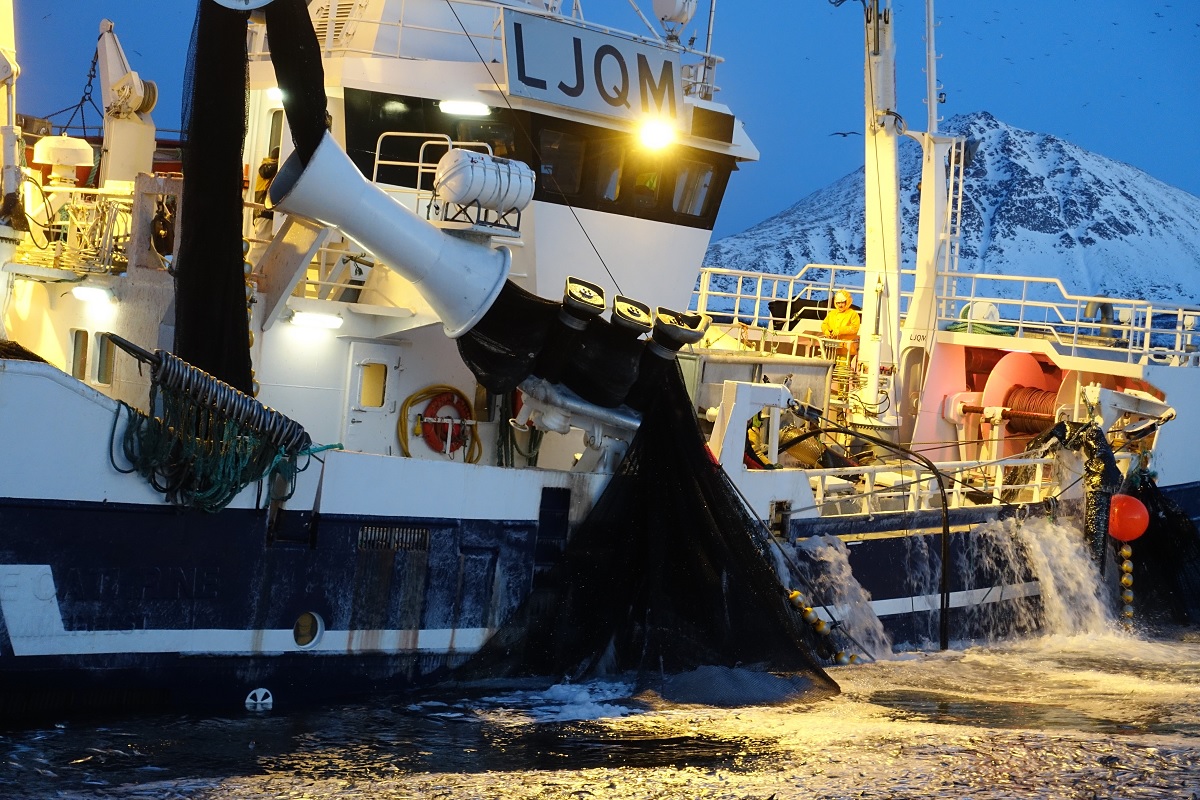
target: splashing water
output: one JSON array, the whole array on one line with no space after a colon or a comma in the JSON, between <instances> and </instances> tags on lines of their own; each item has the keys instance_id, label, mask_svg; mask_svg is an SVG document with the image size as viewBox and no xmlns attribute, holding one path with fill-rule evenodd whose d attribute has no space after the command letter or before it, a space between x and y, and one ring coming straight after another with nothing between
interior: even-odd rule
<instances>
[{"instance_id":1,"label":"splashing water","mask_svg":"<svg viewBox=\"0 0 1200 800\"><path fill-rule=\"evenodd\" d=\"M821 536L799 541L796 546L808 557L803 560L813 566L803 578L804 584L811 593L818 597L828 598L828 611L838 623L840 633L864 650L866 655L876 659L889 657L892 651L892 642L870 604L871 596L859 583L852 573L848 558L848 549L843 541L833 536Z\"/></svg>"},{"instance_id":2,"label":"splashing water","mask_svg":"<svg viewBox=\"0 0 1200 800\"><path fill-rule=\"evenodd\" d=\"M1099 635L1120 630L1110 601L1117 597L1099 573L1079 528L1044 518L1010 519L987 522L973 529L951 563L952 583L983 589L983 600L962 610L975 641L994 641L1029 635ZM850 566L846 544L833 536L804 539L794 545L800 574L795 576L804 592L826 603L822 615L837 621L836 626L856 650L874 657L888 657L896 646L871 606L872 596L856 581ZM941 557L930 545L937 537L913 536L905 538L905 585L914 597L936 597L939 592ZM900 649L924 649L937 641L938 614L929 614L915 622L915 643L909 639ZM956 648L968 644L960 639Z\"/></svg>"},{"instance_id":3,"label":"splashing water","mask_svg":"<svg viewBox=\"0 0 1200 800\"><path fill-rule=\"evenodd\" d=\"M1045 635L1071 635L1109 632L1117 627L1113 611L1105 600L1104 582L1089 554L1087 544L1077 528L1041 518L1023 520L1009 519L987 523L976 529L966 560L981 565L985 572L999 578L1002 586L1024 586L1036 579L1041 603L1007 605L993 617L991 631L996 635L1036 630Z\"/></svg>"}]
</instances>

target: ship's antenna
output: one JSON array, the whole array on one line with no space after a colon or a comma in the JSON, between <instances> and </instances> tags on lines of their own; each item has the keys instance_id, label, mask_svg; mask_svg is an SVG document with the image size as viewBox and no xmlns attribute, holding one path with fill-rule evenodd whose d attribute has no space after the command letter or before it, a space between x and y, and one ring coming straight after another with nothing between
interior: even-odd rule
<instances>
[{"instance_id":1,"label":"ship's antenna","mask_svg":"<svg viewBox=\"0 0 1200 800\"><path fill-rule=\"evenodd\" d=\"M712 100L715 67L715 62L712 56L712 51L716 0L711 0L705 47L704 70L704 81L702 85L701 98L707 100Z\"/></svg>"},{"instance_id":2,"label":"ship's antenna","mask_svg":"<svg viewBox=\"0 0 1200 800\"><path fill-rule=\"evenodd\" d=\"M447 6L453 15L467 39L491 78L497 91L513 115L514 123L529 144L534 153L540 160L541 154L530 133L521 122L520 117L511 104L507 95L500 86L489 65L460 19L450 0L445 0ZM563 197L564 203L612 282L620 295L624 293L619 283L608 267L602 255L579 218L572 204L566 200L565 194L560 193Z\"/></svg>"},{"instance_id":3,"label":"ship's antenna","mask_svg":"<svg viewBox=\"0 0 1200 800\"><path fill-rule=\"evenodd\" d=\"M936 53L934 38L934 31L937 26L934 20L934 0L926 0L926 30L925 34L926 48L926 75L927 91L926 100L928 116L927 131L931 134L936 134L939 118L937 112L939 98L936 74L936 62L939 58Z\"/></svg>"}]
</instances>

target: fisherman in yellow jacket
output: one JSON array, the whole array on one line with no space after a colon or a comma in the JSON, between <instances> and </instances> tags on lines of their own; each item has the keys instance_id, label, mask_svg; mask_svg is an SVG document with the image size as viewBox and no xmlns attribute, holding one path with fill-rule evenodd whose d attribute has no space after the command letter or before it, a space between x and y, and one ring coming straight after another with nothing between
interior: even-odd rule
<instances>
[{"instance_id":1,"label":"fisherman in yellow jacket","mask_svg":"<svg viewBox=\"0 0 1200 800\"><path fill-rule=\"evenodd\" d=\"M840 338L847 339L857 336L861 322L859 313L851 307L851 298L848 292L840 290L834 295L834 309L828 312L822 324L822 336L826 338Z\"/></svg>"}]
</instances>

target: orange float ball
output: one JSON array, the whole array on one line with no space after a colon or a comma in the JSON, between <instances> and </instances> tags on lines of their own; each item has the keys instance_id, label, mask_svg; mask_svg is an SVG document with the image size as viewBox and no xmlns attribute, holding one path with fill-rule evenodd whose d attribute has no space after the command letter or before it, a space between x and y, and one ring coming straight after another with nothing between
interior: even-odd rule
<instances>
[{"instance_id":1,"label":"orange float ball","mask_svg":"<svg viewBox=\"0 0 1200 800\"><path fill-rule=\"evenodd\" d=\"M1144 504L1134 496L1118 494L1111 497L1109 516L1109 534L1114 538L1123 542L1128 542L1138 539L1146 530L1149 523L1149 514Z\"/></svg>"}]
</instances>

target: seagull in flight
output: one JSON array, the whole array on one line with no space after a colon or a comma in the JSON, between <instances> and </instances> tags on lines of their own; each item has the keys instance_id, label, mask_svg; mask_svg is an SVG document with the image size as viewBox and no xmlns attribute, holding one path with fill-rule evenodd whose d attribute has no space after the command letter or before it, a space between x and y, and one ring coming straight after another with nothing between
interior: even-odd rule
<instances>
[{"instance_id":1,"label":"seagull in flight","mask_svg":"<svg viewBox=\"0 0 1200 800\"><path fill-rule=\"evenodd\" d=\"M837 131L828 135L832 136L840 136L845 138L851 135L862 135L856 131Z\"/></svg>"}]
</instances>

